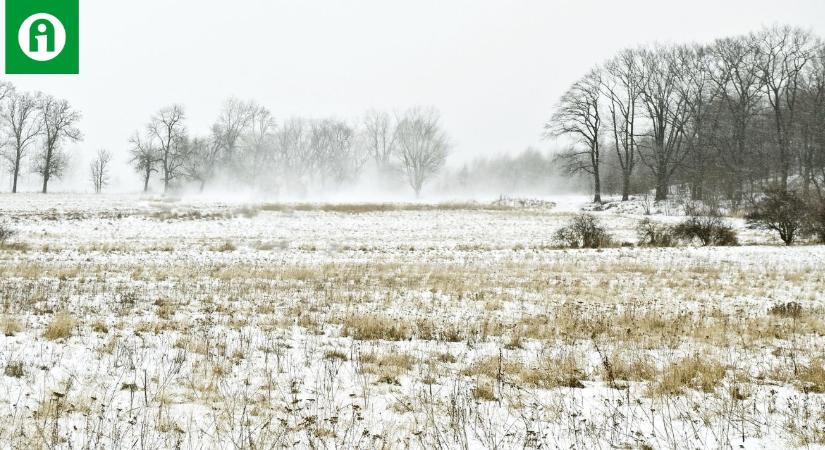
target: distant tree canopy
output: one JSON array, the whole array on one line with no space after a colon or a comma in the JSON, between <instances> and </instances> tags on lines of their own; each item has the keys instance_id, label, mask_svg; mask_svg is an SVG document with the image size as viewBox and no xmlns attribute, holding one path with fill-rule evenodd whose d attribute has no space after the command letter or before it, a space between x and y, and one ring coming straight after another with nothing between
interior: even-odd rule
<instances>
[{"instance_id":1,"label":"distant tree canopy","mask_svg":"<svg viewBox=\"0 0 825 450\"><path fill-rule=\"evenodd\" d=\"M572 172L585 172L591 178L596 202L604 187L621 194L625 201L631 193L655 188L656 200L664 200L675 186L681 187L695 199L722 198L736 204L769 186L798 188L805 195L825 196L825 46L820 38L803 29L777 26L741 36L719 39L709 44L659 45L623 50L576 81L562 97L546 127L547 134L565 145L556 160Z\"/></svg>"},{"instance_id":2,"label":"distant tree canopy","mask_svg":"<svg viewBox=\"0 0 825 450\"><path fill-rule=\"evenodd\" d=\"M11 83L0 82L0 156L6 161L12 180L11 190L15 194L18 190L18 182L27 162L31 172L39 174L42 179L42 192L47 193L49 181L53 178L59 178L64 174L70 158L65 149L65 144L82 140L82 134L76 126L82 115L70 105L68 101L39 92L32 93L17 90Z\"/></svg>"},{"instance_id":3,"label":"distant tree canopy","mask_svg":"<svg viewBox=\"0 0 825 450\"><path fill-rule=\"evenodd\" d=\"M209 182L220 180L264 191L303 194L310 188L323 189L337 189L343 184L358 178L366 165L371 164L379 174L408 184L418 196L425 184L441 171L450 149L449 139L441 124L438 112L434 109L412 108L397 115L373 111L368 113L362 123L354 124L336 118L312 119L292 116L279 123L266 108L252 101L242 101L231 98L226 101L209 133L201 136L190 135L185 127L186 117L183 106L173 105L162 109L153 116L143 131L137 131L130 140L133 169L143 177L143 190L148 190L149 182L154 175L160 176L165 191L176 184L194 181L202 191Z\"/></svg>"}]
</instances>

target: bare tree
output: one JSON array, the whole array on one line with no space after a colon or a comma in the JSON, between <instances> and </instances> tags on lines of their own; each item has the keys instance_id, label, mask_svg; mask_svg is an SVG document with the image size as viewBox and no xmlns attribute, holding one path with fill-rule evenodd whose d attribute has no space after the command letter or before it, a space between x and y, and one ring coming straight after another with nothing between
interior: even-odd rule
<instances>
[{"instance_id":1,"label":"bare tree","mask_svg":"<svg viewBox=\"0 0 825 450\"><path fill-rule=\"evenodd\" d=\"M712 108L718 99L718 91L711 78L711 56L706 47L696 45L678 46L675 55L679 69L680 82L676 88L685 102L685 127L683 131L687 156L684 171L691 188L691 195L694 200L705 199L705 181L716 168L711 149L712 135L718 121L718 107Z\"/></svg>"},{"instance_id":2,"label":"bare tree","mask_svg":"<svg viewBox=\"0 0 825 450\"><path fill-rule=\"evenodd\" d=\"M364 119L364 142L368 152L373 159L378 169L385 172L390 168L396 145L396 125L391 115L385 111L368 111Z\"/></svg>"},{"instance_id":3,"label":"bare tree","mask_svg":"<svg viewBox=\"0 0 825 450\"><path fill-rule=\"evenodd\" d=\"M0 102L2 102L9 98L15 91L15 87L11 83L7 82L0 82Z\"/></svg>"},{"instance_id":4,"label":"bare tree","mask_svg":"<svg viewBox=\"0 0 825 450\"><path fill-rule=\"evenodd\" d=\"M243 159L247 168L243 171L248 175L249 182L254 185L260 185L262 175L268 171L271 173L275 168L276 157L275 150L275 139L276 123L270 111L264 107L257 107L247 131L242 138L245 155ZM271 179L268 184L273 184Z\"/></svg>"},{"instance_id":5,"label":"bare tree","mask_svg":"<svg viewBox=\"0 0 825 450\"><path fill-rule=\"evenodd\" d=\"M593 176L594 202L601 203L601 183L600 168L601 164L600 141L603 129L600 107L602 80L602 72L598 69L593 69L585 76L574 84L562 97L551 119L545 126L545 136L554 138L565 137L570 138L572 143L569 148L557 156L557 160L562 162L566 171L573 173L585 172Z\"/></svg>"},{"instance_id":6,"label":"bare tree","mask_svg":"<svg viewBox=\"0 0 825 450\"><path fill-rule=\"evenodd\" d=\"M726 170L730 174L728 183L735 192L728 192L728 197L738 203L742 196L742 188L746 178L750 177L748 161L752 159L752 152L749 151L748 140L754 120L758 115L761 107L760 103L763 85L761 73L758 69L758 48L751 35L717 40L710 48L712 56L709 61L712 66L710 72L712 81L729 118L730 125L726 136L720 134L714 142L720 159Z\"/></svg>"},{"instance_id":7,"label":"bare tree","mask_svg":"<svg viewBox=\"0 0 825 450\"><path fill-rule=\"evenodd\" d=\"M763 85L773 112L779 156L780 188L786 190L793 155L791 150L792 128L796 122L797 106L800 96L802 77L804 68L814 57L814 46L815 40L811 33L798 28L774 26L757 34L756 39L759 50L758 68L761 74Z\"/></svg>"},{"instance_id":8,"label":"bare tree","mask_svg":"<svg viewBox=\"0 0 825 450\"><path fill-rule=\"evenodd\" d=\"M82 140L82 135L76 124L81 118L81 113L71 107L68 101L64 99L58 99L49 95L39 97L38 107L43 125L44 147L33 169L37 173L43 178L42 193L47 193L48 184L51 177L61 177L68 163L68 157L62 150L61 145L66 142L76 142Z\"/></svg>"},{"instance_id":9,"label":"bare tree","mask_svg":"<svg viewBox=\"0 0 825 450\"><path fill-rule=\"evenodd\" d=\"M185 152L186 156L182 169L185 176L189 179L199 183L199 192L203 192L206 184L210 180L214 177L222 144L219 133L213 128L212 134L206 137L197 137L190 140L186 140L185 144L188 148Z\"/></svg>"},{"instance_id":10,"label":"bare tree","mask_svg":"<svg viewBox=\"0 0 825 450\"><path fill-rule=\"evenodd\" d=\"M398 122L396 131L397 135L397 152L403 174L418 197L425 182L439 171L444 165L450 149L449 140L446 133L441 127L439 113L434 109L412 108L406 112Z\"/></svg>"},{"instance_id":11,"label":"bare tree","mask_svg":"<svg viewBox=\"0 0 825 450\"><path fill-rule=\"evenodd\" d=\"M110 152L104 149L98 150L96 158L90 163L90 178L96 193L101 193L104 187L108 185L109 181L109 166L112 156Z\"/></svg>"},{"instance_id":12,"label":"bare tree","mask_svg":"<svg viewBox=\"0 0 825 450\"><path fill-rule=\"evenodd\" d=\"M802 113L799 120L800 138L803 149L802 161L803 189L803 196L807 198L812 185L821 202L825 203L825 45L820 41L811 64L807 67L804 79L804 96L801 104Z\"/></svg>"},{"instance_id":13,"label":"bare tree","mask_svg":"<svg viewBox=\"0 0 825 450\"><path fill-rule=\"evenodd\" d=\"M8 137L8 143L2 155L10 164L10 170L13 179L12 194L17 192L19 176L22 162L32 144L41 133L43 126L41 117L38 113L38 100L35 95L25 92L10 91L7 106L2 110L2 121Z\"/></svg>"},{"instance_id":14,"label":"bare tree","mask_svg":"<svg viewBox=\"0 0 825 450\"><path fill-rule=\"evenodd\" d=\"M164 194L168 191L171 182L179 176L186 161L186 152L187 148L185 140L186 132L184 124L185 114L182 106L176 104L162 109L152 118L147 128L151 136L157 140L158 156L164 184Z\"/></svg>"},{"instance_id":15,"label":"bare tree","mask_svg":"<svg viewBox=\"0 0 825 450\"><path fill-rule=\"evenodd\" d=\"M254 102L245 102L233 97L225 100L214 128L222 145L223 158L227 165L231 166L238 163L236 154L239 147L240 139L251 123L258 109Z\"/></svg>"},{"instance_id":16,"label":"bare tree","mask_svg":"<svg viewBox=\"0 0 825 450\"><path fill-rule=\"evenodd\" d=\"M636 122L636 109L639 103L641 76L641 70L637 52L633 50L624 50L606 63L604 76L602 78L602 86L608 100L607 105L610 115L610 128L618 161L622 174L622 201L628 201L631 190L631 178L637 163Z\"/></svg>"},{"instance_id":17,"label":"bare tree","mask_svg":"<svg viewBox=\"0 0 825 450\"><path fill-rule=\"evenodd\" d=\"M275 135L275 144L280 170L288 184L303 189L308 181L307 177L315 165L315 161L310 136L311 127L308 121L297 117L286 120Z\"/></svg>"},{"instance_id":18,"label":"bare tree","mask_svg":"<svg viewBox=\"0 0 825 450\"><path fill-rule=\"evenodd\" d=\"M315 175L319 177L321 186L331 182L334 186L338 186L345 181L356 177L366 160L365 154L358 146L354 145L355 132L347 123L334 119L325 119L314 122L311 127L310 138L314 161L317 161Z\"/></svg>"},{"instance_id":19,"label":"bare tree","mask_svg":"<svg viewBox=\"0 0 825 450\"><path fill-rule=\"evenodd\" d=\"M650 128L647 141L643 146L646 151L640 152L641 160L652 172L656 180L656 190L655 197L657 201L667 199L671 178L676 170L681 167L687 155L687 148L684 144L684 130L688 117L686 113L687 102L680 89L680 85L683 81L678 62L677 49L673 47L657 47L641 50L641 67L643 71L640 98L645 109Z\"/></svg>"},{"instance_id":20,"label":"bare tree","mask_svg":"<svg viewBox=\"0 0 825 450\"><path fill-rule=\"evenodd\" d=\"M146 137L142 137L138 131L129 140L131 147L129 150L131 157L130 162L135 170L143 177L143 191L147 192L149 187L149 183L152 173L157 172L160 160L158 149L154 142L153 136L147 133Z\"/></svg>"}]
</instances>

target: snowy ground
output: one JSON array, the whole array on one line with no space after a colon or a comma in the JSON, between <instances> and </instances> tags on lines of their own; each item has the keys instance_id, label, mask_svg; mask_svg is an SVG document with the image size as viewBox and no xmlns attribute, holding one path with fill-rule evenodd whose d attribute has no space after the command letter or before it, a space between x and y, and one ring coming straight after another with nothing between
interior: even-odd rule
<instances>
[{"instance_id":1,"label":"snowy ground","mask_svg":"<svg viewBox=\"0 0 825 450\"><path fill-rule=\"evenodd\" d=\"M284 205L109 196L0 194L0 217L19 233L0 253L0 447L17 448L606 448L825 448L825 246L782 247L767 233L745 229L741 220L733 219L743 246L728 248L616 248L601 250L555 250L551 234L584 205L579 197L553 199L557 207L476 204L410 205ZM644 216L639 202L596 212L619 242L635 243L634 225ZM678 208L665 205L654 210L656 221L679 221Z\"/></svg>"}]
</instances>

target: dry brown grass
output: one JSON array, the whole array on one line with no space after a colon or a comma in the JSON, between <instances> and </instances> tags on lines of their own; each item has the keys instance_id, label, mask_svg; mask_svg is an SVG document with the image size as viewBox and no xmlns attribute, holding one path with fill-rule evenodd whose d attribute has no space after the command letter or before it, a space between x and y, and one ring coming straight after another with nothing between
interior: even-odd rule
<instances>
[{"instance_id":1,"label":"dry brown grass","mask_svg":"<svg viewBox=\"0 0 825 450\"><path fill-rule=\"evenodd\" d=\"M409 354L395 351L391 351L386 353L371 353L361 355L360 360L363 365L361 370L365 373L374 374L377 378L377 382L387 384L400 385L399 377L410 371L418 361L416 358Z\"/></svg>"},{"instance_id":2,"label":"dry brown grass","mask_svg":"<svg viewBox=\"0 0 825 450\"><path fill-rule=\"evenodd\" d=\"M533 364L527 365L517 361L506 360L503 356L493 355L480 358L460 372L465 376L479 377L545 389L550 389L560 387L570 387L579 388L583 387L582 380L586 379L586 373L580 360L572 355L545 358Z\"/></svg>"},{"instance_id":3,"label":"dry brown grass","mask_svg":"<svg viewBox=\"0 0 825 450\"><path fill-rule=\"evenodd\" d=\"M560 356L548 357L531 366L523 367L518 374L520 381L528 386L532 386L544 389L550 389L559 387L580 388L584 387L582 380L586 380L587 376L583 364L577 357L571 354Z\"/></svg>"},{"instance_id":4,"label":"dry brown grass","mask_svg":"<svg viewBox=\"0 0 825 450\"><path fill-rule=\"evenodd\" d=\"M54 315L50 323L48 324L43 336L49 340L66 339L71 337L77 324L77 320L68 312L60 312Z\"/></svg>"},{"instance_id":5,"label":"dry brown grass","mask_svg":"<svg viewBox=\"0 0 825 450\"><path fill-rule=\"evenodd\" d=\"M725 376L727 368L720 362L705 355L694 354L676 361L663 370L657 382L649 389L649 393L653 396L678 395L683 394L686 389L693 389L708 393L715 391Z\"/></svg>"},{"instance_id":6,"label":"dry brown grass","mask_svg":"<svg viewBox=\"0 0 825 450\"><path fill-rule=\"evenodd\" d=\"M0 320L0 328L5 336L9 337L15 335L23 330L23 324L19 322L16 318L9 316L3 316Z\"/></svg>"},{"instance_id":7,"label":"dry brown grass","mask_svg":"<svg viewBox=\"0 0 825 450\"><path fill-rule=\"evenodd\" d=\"M611 381L611 375L613 380L634 381L648 381L656 379L659 373L653 361L642 353L632 354L626 351L615 352L608 358L609 372L605 365L602 366L602 376L604 380Z\"/></svg>"},{"instance_id":8,"label":"dry brown grass","mask_svg":"<svg viewBox=\"0 0 825 450\"><path fill-rule=\"evenodd\" d=\"M407 324L398 319L389 318L385 316L369 314L370 315L355 315L345 318L343 322L342 335L346 337L350 336L357 340L379 340L398 341L409 340L412 336L412 328Z\"/></svg>"},{"instance_id":9,"label":"dry brown grass","mask_svg":"<svg viewBox=\"0 0 825 450\"><path fill-rule=\"evenodd\" d=\"M497 399L495 395L495 391L493 383L489 381L477 380L472 390L472 397L477 400L482 401L494 401Z\"/></svg>"},{"instance_id":10,"label":"dry brown grass","mask_svg":"<svg viewBox=\"0 0 825 450\"><path fill-rule=\"evenodd\" d=\"M825 393L825 359L821 358L814 358L809 364L804 366L799 370L798 379L798 384L800 389L805 392L816 393Z\"/></svg>"},{"instance_id":11,"label":"dry brown grass","mask_svg":"<svg viewBox=\"0 0 825 450\"><path fill-rule=\"evenodd\" d=\"M498 204L486 204L471 202L448 202L434 204L412 203L401 204L385 203L361 203L339 204L312 204L308 203L288 204L280 204L274 203L261 205L261 211L282 212L321 212L350 214L383 213L397 211L411 211L415 212L428 211L512 211L514 207Z\"/></svg>"}]
</instances>

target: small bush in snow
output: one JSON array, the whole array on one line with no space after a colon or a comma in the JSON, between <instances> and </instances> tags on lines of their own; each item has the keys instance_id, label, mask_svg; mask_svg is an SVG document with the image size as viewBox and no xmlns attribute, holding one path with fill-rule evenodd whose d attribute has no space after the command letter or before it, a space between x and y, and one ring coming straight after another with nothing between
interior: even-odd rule
<instances>
[{"instance_id":1,"label":"small bush in snow","mask_svg":"<svg viewBox=\"0 0 825 450\"><path fill-rule=\"evenodd\" d=\"M782 241L787 245L792 245L801 233L806 222L807 210L807 205L795 192L777 188L766 190L764 197L756 203L753 209L746 217L749 224L755 227L778 232Z\"/></svg>"},{"instance_id":2,"label":"small bush in snow","mask_svg":"<svg viewBox=\"0 0 825 450\"><path fill-rule=\"evenodd\" d=\"M12 229L8 224L4 222L0 222L0 245L4 245L7 241L16 234L16 230Z\"/></svg>"},{"instance_id":3,"label":"small bush in snow","mask_svg":"<svg viewBox=\"0 0 825 450\"><path fill-rule=\"evenodd\" d=\"M565 246L571 248L600 248L610 246L612 242L611 237L600 223L598 219L589 214L581 214L574 217L569 224L556 231L554 238L559 245Z\"/></svg>"},{"instance_id":4,"label":"small bush in snow","mask_svg":"<svg viewBox=\"0 0 825 450\"><path fill-rule=\"evenodd\" d=\"M677 244L677 239L675 235L673 227L666 224L658 223L647 218L645 218L638 223L636 227L636 231L638 238L638 244L642 246L665 247L670 247Z\"/></svg>"},{"instance_id":5,"label":"small bush in snow","mask_svg":"<svg viewBox=\"0 0 825 450\"><path fill-rule=\"evenodd\" d=\"M712 211L708 211L703 215L697 215L689 217L682 222L678 224L673 228L674 234L677 238L689 242L699 241L702 246L733 246L738 245L738 240L736 232L724 219L721 215Z\"/></svg>"}]
</instances>

